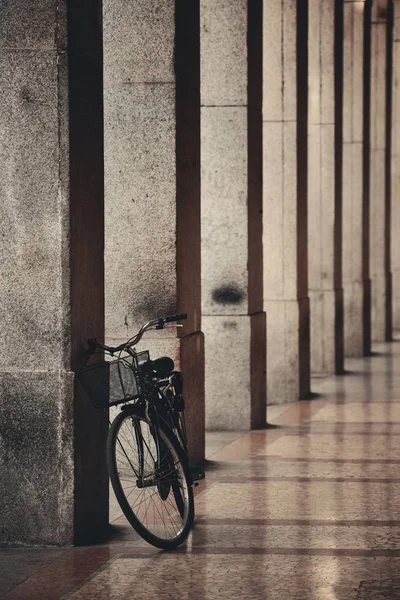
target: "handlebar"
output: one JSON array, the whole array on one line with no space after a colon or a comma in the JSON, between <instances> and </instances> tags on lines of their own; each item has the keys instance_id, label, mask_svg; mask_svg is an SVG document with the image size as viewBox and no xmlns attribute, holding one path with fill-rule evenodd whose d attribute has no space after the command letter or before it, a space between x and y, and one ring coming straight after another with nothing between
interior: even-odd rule
<instances>
[{"instance_id":1,"label":"handlebar","mask_svg":"<svg viewBox=\"0 0 400 600\"><path fill-rule=\"evenodd\" d=\"M97 348L105 350L112 355L119 352L136 345L141 339L144 333L150 329L154 328L157 329L163 329L166 323L169 323L187 319L187 313L182 313L180 314L172 315L152 320L143 325L137 334L127 342L124 343L116 347L111 347L101 343L94 339L86 340L89 347L87 351L90 354L94 352Z\"/></svg>"},{"instance_id":2,"label":"handlebar","mask_svg":"<svg viewBox=\"0 0 400 600\"><path fill-rule=\"evenodd\" d=\"M170 316L165 317L164 320L166 323L179 321L182 320L186 320L187 318L187 313L180 313L182 314L178 314Z\"/></svg>"}]
</instances>

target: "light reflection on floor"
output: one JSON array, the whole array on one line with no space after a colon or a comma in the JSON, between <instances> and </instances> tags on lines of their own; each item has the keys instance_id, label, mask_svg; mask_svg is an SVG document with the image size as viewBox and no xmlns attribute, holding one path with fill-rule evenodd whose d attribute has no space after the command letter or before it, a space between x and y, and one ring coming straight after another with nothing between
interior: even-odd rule
<instances>
[{"instance_id":1,"label":"light reflection on floor","mask_svg":"<svg viewBox=\"0 0 400 600\"><path fill-rule=\"evenodd\" d=\"M70 550L4 550L0 552L0 591L6 600L57 598L92 599L145 599L226 600L239 599L364 600L400 598L400 342L373 347L376 354L368 358L346 361L347 374L333 378L319 378L313 381L313 400L270 409L267 420L278 427L249 433L214 432L207 435L208 478L196 489L196 524L187 544L175 552L162 553L144 543L127 524L116 503L112 501L113 538L108 545Z\"/></svg>"}]
</instances>

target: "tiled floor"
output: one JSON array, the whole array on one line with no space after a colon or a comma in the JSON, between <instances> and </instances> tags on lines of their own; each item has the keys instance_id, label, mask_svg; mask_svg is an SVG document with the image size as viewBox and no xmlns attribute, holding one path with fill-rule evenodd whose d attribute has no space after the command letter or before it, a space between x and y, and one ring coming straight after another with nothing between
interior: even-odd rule
<instances>
[{"instance_id":1,"label":"tiled floor","mask_svg":"<svg viewBox=\"0 0 400 600\"><path fill-rule=\"evenodd\" d=\"M196 489L196 524L186 545L174 552L160 552L143 542L127 524L113 498L111 505L113 539L108 545L75 549L4 549L0 551L0 596L5 600L102 599L253 600L263 599L276 600L400 600L400 342L374 347L375 354L367 359L347 361L345 376L313 380L313 399L283 407L271 407L268 420L276 427L249 433L224 432L207 434L207 479Z\"/></svg>"}]
</instances>

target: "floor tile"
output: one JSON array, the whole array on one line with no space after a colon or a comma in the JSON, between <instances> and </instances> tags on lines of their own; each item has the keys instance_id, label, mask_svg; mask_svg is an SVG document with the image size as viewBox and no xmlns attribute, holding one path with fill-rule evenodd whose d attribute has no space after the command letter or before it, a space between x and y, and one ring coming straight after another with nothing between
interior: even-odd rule
<instances>
[{"instance_id":1,"label":"floor tile","mask_svg":"<svg viewBox=\"0 0 400 600\"><path fill-rule=\"evenodd\" d=\"M162 552L148 545L128 524L112 492L110 496L110 541L93 548L56 549L0 550L0 594L3 600L129 599L218 600L400 600L400 343L377 345L371 357L346 362L347 373L343 376L313 379L313 398L282 407L269 407L267 417L270 428L250 432L212 432L207 435L207 477L195 490L196 523L186 543L174 552Z\"/></svg>"},{"instance_id":2,"label":"floor tile","mask_svg":"<svg viewBox=\"0 0 400 600\"><path fill-rule=\"evenodd\" d=\"M400 558L392 559L390 566L385 559L334 557L255 555L251 553L238 555L229 554L162 556L154 564L142 560L125 558L115 561L102 572L69 597L74 599L119 600L133 598L133 591L135 600L153 599L166 600L178 599L203 600L230 600L238 598L242 600L280 600L284 599L303 600L355 600L385 597L380 595L370 596L373 589L377 595L384 589L398 591L400 587Z\"/></svg>"}]
</instances>

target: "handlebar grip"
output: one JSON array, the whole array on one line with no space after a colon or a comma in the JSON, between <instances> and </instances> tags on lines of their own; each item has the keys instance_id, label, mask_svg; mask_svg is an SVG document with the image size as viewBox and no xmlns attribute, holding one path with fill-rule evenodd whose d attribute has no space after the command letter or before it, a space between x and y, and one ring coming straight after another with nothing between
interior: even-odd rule
<instances>
[{"instance_id":1,"label":"handlebar grip","mask_svg":"<svg viewBox=\"0 0 400 600\"><path fill-rule=\"evenodd\" d=\"M187 313L182 313L180 314L172 315L167 317L164 319L166 323L171 322L173 322L187 319Z\"/></svg>"}]
</instances>

